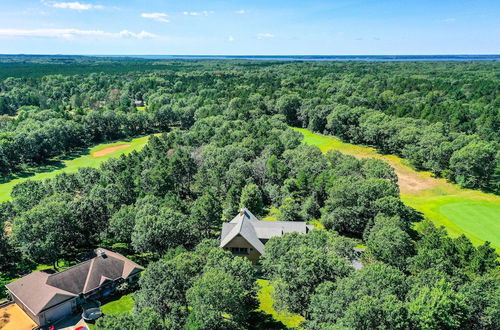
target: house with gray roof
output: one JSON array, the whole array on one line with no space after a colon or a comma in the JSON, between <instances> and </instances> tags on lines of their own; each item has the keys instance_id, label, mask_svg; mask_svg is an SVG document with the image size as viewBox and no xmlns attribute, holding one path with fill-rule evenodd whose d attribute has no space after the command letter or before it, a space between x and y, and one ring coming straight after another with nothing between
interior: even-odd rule
<instances>
[{"instance_id":1,"label":"house with gray roof","mask_svg":"<svg viewBox=\"0 0 500 330\"><path fill-rule=\"evenodd\" d=\"M119 284L126 282L133 282L137 280L140 273L144 268L120 254L101 248L94 250L94 257L60 272L36 271L6 285L11 299L36 323L40 326L49 325L73 313L87 300L98 299L113 292Z\"/></svg>"},{"instance_id":2,"label":"house with gray roof","mask_svg":"<svg viewBox=\"0 0 500 330\"><path fill-rule=\"evenodd\" d=\"M253 262L257 262L260 256L264 254L264 245L271 237L280 236L286 233L295 232L306 234L314 227L305 223L307 222L283 221L262 221L258 219L247 209L243 208L236 217L229 222L223 224L222 229L220 247L231 252L233 255L246 257Z\"/></svg>"}]
</instances>

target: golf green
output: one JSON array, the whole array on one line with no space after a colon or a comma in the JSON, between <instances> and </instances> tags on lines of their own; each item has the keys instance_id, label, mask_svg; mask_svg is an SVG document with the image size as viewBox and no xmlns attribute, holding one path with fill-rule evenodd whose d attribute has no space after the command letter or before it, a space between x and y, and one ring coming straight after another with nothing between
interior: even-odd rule
<instances>
[{"instance_id":1,"label":"golf green","mask_svg":"<svg viewBox=\"0 0 500 330\"><path fill-rule=\"evenodd\" d=\"M305 129L293 128L304 135L303 143L317 146L324 152L335 150L361 158L371 157L381 159L392 165L398 176L401 195L402 200L408 205L414 208L438 225L444 226L452 237L464 234L476 245L481 244L485 241L490 241L493 247L500 251L500 197L493 194L489 194L479 191L461 188L457 185L446 181L445 179L433 177L431 173L418 171L409 166L405 160L393 155L381 155L373 148L345 143L335 137L313 133Z\"/></svg>"}]
</instances>

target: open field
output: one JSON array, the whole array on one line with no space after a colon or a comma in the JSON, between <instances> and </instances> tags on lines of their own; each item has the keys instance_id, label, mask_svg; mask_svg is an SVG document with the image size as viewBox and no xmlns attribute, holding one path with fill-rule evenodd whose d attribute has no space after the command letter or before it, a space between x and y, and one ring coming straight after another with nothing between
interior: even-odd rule
<instances>
[{"instance_id":1,"label":"open field","mask_svg":"<svg viewBox=\"0 0 500 330\"><path fill-rule=\"evenodd\" d=\"M54 164L37 168L32 172L20 174L13 178L0 183L0 202L6 201L10 199L10 194L14 186L26 180L39 180L51 178L62 172L73 173L82 167L97 167L105 161L111 158L117 157L123 154L127 154L135 150L140 150L147 142L150 136L145 136L137 138L110 143L99 144L81 153L78 157L55 162Z\"/></svg>"},{"instance_id":2,"label":"open field","mask_svg":"<svg viewBox=\"0 0 500 330\"><path fill-rule=\"evenodd\" d=\"M495 195L468 189L463 189L456 185L448 182L444 179L433 177L430 172L423 172L417 171L407 165L405 159L392 155L382 155L373 148L345 143L337 138L313 133L305 129L293 128L304 135L304 143L317 146L324 152L335 150L360 158L371 157L381 159L393 166L398 176L402 200L408 205L423 213L428 218L432 220L435 224L444 226L452 237L464 234L476 245L489 240L496 249L500 251L500 197Z\"/></svg>"}]
</instances>

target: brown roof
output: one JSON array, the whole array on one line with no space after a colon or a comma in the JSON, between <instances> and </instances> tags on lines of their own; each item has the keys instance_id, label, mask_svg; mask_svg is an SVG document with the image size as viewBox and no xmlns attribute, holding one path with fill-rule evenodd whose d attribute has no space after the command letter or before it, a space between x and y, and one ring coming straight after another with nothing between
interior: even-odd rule
<instances>
[{"instance_id":1,"label":"brown roof","mask_svg":"<svg viewBox=\"0 0 500 330\"><path fill-rule=\"evenodd\" d=\"M59 288L77 295L80 293L84 293L85 280L89 274L90 267L94 259L86 261L65 270L51 275L47 278L46 284L53 287Z\"/></svg>"},{"instance_id":2,"label":"brown roof","mask_svg":"<svg viewBox=\"0 0 500 330\"><path fill-rule=\"evenodd\" d=\"M34 272L17 280L5 286L12 293L36 315L40 312L68 299L75 297L82 293L87 293L101 286L105 280L116 280L120 278L126 279L132 274L145 269L120 254L105 249L99 248L95 250L95 257L60 272L52 274L42 271Z\"/></svg>"},{"instance_id":3,"label":"brown roof","mask_svg":"<svg viewBox=\"0 0 500 330\"><path fill-rule=\"evenodd\" d=\"M43 310L47 308L63 301L77 296L78 295L55 287L47 285L46 282L50 274L43 271L36 271L13 282L6 285L6 288L11 292L30 310L36 315Z\"/></svg>"}]
</instances>

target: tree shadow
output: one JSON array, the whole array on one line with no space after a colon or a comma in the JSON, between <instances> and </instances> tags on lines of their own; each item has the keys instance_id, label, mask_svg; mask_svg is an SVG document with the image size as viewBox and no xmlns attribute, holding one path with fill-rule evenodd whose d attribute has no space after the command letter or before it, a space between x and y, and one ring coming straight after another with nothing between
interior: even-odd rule
<instances>
[{"instance_id":1,"label":"tree shadow","mask_svg":"<svg viewBox=\"0 0 500 330\"><path fill-rule=\"evenodd\" d=\"M43 173L47 173L63 169L66 167L65 161L70 161L90 154L90 148L82 148L66 154L63 154L59 156L25 168L17 172L2 176L0 176L0 184L7 183L14 180L23 178L27 178Z\"/></svg>"},{"instance_id":2,"label":"tree shadow","mask_svg":"<svg viewBox=\"0 0 500 330\"><path fill-rule=\"evenodd\" d=\"M282 322L273 319L272 315L267 314L262 311L254 311L250 312L249 325L248 329L252 330L269 329L288 329Z\"/></svg>"},{"instance_id":3,"label":"tree shadow","mask_svg":"<svg viewBox=\"0 0 500 330\"><path fill-rule=\"evenodd\" d=\"M6 175L0 178L0 184L7 183L14 180L24 178L28 178L37 174L42 173L50 172L61 169L65 167L65 165L62 161L58 160L50 160L39 166L27 168L13 174Z\"/></svg>"},{"instance_id":4,"label":"tree shadow","mask_svg":"<svg viewBox=\"0 0 500 330\"><path fill-rule=\"evenodd\" d=\"M100 298L99 301L101 304L101 306L107 304L111 302L116 301L122 298L126 293L115 292L111 294Z\"/></svg>"},{"instance_id":5,"label":"tree shadow","mask_svg":"<svg viewBox=\"0 0 500 330\"><path fill-rule=\"evenodd\" d=\"M70 161L83 156L87 156L91 154L91 148L101 144L111 144L119 142L131 142L135 139L161 133L151 133L149 134L142 134L134 136L115 139L107 141L94 141L92 145L88 146L75 148L69 151L40 162L26 165L12 173L4 175L0 175L0 184L4 184L17 179L24 178L28 178L37 174L50 172L62 169L67 166L63 163L66 161ZM171 131L169 129L165 132Z\"/></svg>"}]
</instances>

